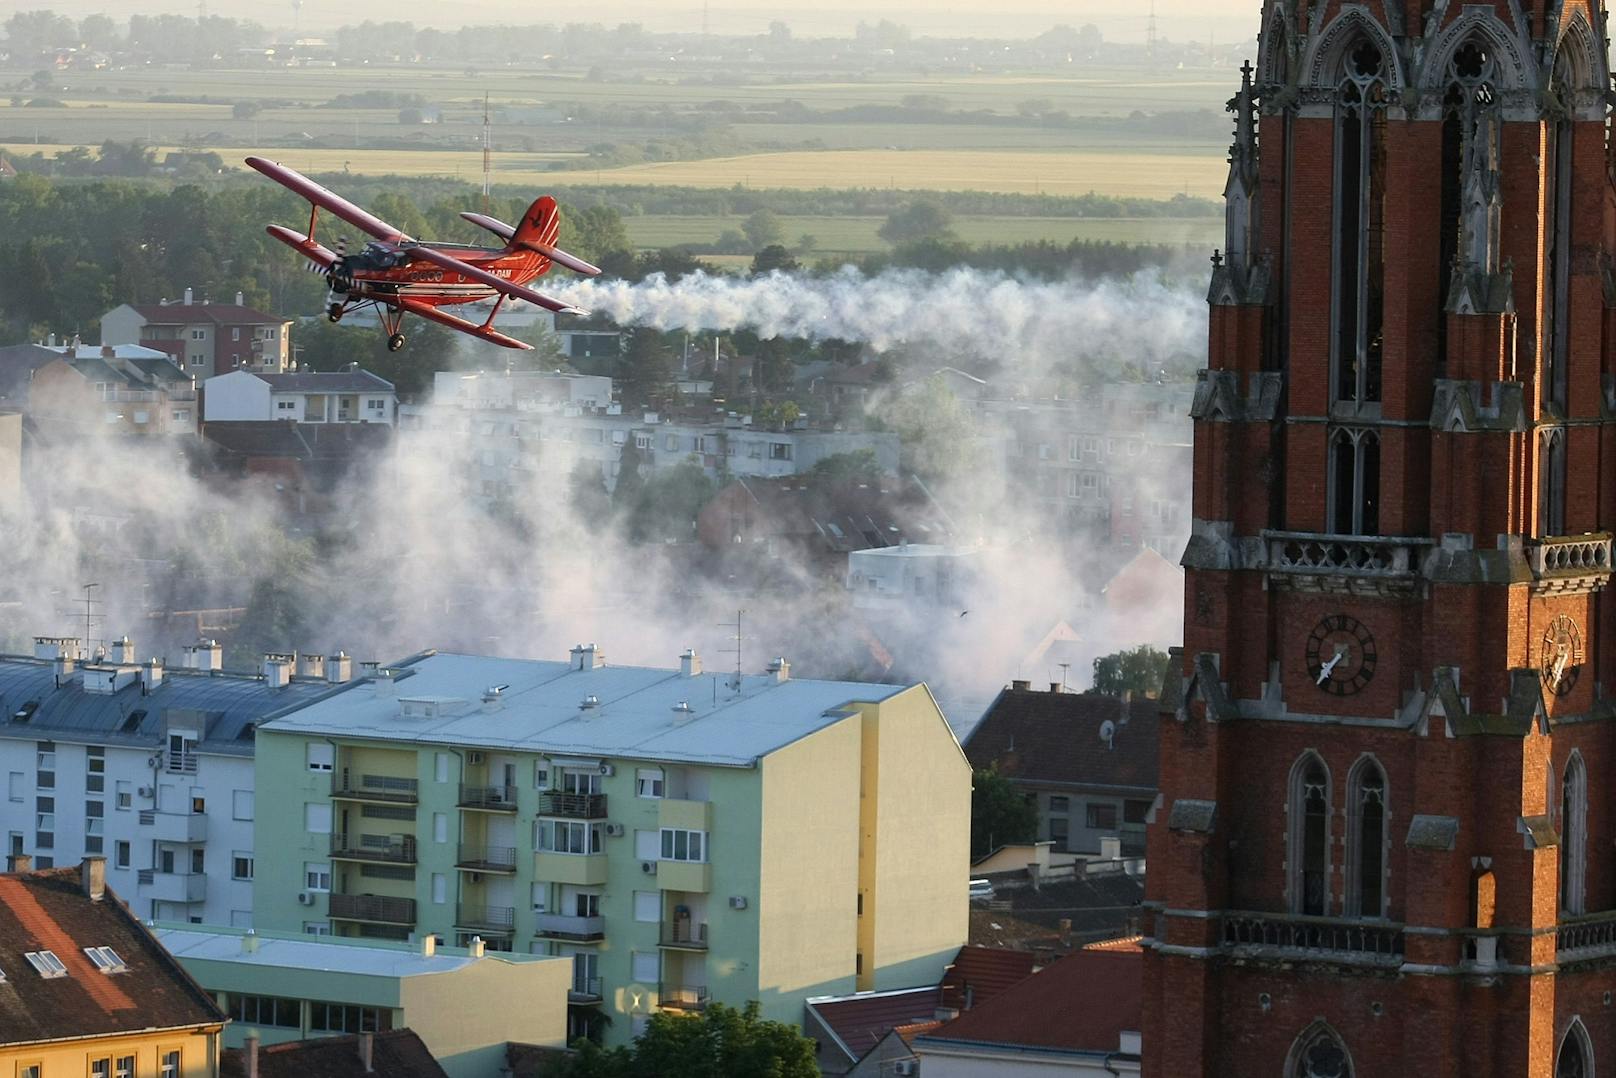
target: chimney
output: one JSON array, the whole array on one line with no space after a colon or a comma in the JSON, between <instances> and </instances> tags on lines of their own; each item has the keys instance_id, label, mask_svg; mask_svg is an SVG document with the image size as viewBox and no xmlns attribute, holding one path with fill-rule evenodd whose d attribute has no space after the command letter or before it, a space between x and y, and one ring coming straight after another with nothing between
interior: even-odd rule
<instances>
[{"instance_id":1,"label":"chimney","mask_svg":"<svg viewBox=\"0 0 1616 1078\"><path fill-rule=\"evenodd\" d=\"M423 957L432 957L436 954L437 939L436 935L432 933L428 933L420 940L420 952Z\"/></svg>"},{"instance_id":2,"label":"chimney","mask_svg":"<svg viewBox=\"0 0 1616 1078\"><path fill-rule=\"evenodd\" d=\"M245 1063L245 1072L246 1078L258 1078L258 1057L260 1037L256 1031L250 1031L245 1035L243 1052Z\"/></svg>"},{"instance_id":3,"label":"chimney","mask_svg":"<svg viewBox=\"0 0 1616 1078\"><path fill-rule=\"evenodd\" d=\"M471 958L480 958L484 957L485 951L485 944L483 940L480 936L473 936L468 945L468 953Z\"/></svg>"},{"instance_id":4,"label":"chimney","mask_svg":"<svg viewBox=\"0 0 1616 1078\"><path fill-rule=\"evenodd\" d=\"M393 670L379 667L372 681L375 696L379 698L391 698L395 697L396 684Z\"/></svg>"},{"instance_id":5,"label":"chimney","mask_svg":"<svg viewBox=\"0 0 1616 1078\"><path fill-rule=\"evenodd\" d=\"M1072 939L1072 922L1070 918L1061 918L1058 922L1061 945L1070 947Z\"/></svg>"},{"instance_id":6,"label":"chimney","mask_svg":"<svg viewBox=\"0 0 1616 1078\"><path fill-rule=\"evenodd\" d=\"M267 687L277 689L285 687L290 681L292 666L291 657L283 654L270 653L265 655L262 667L262 674Z\"/></svg>"},{"instance_id":7,"label":"chimney","mask_svg":"<svg viewBox=\"0 0 1616 1078\"><path fill-rule=\"evenodd\" d=\"M483 712L495 712L502 709L502 695L510 687L506 684L486 686L481 698Z\"/></svg>"},{"instance_id":8,"label":"chimney","mask_svg":"<svg viewBox=\"0 0 1616 1078\"><path fill-rule=\"evenodd\" d=\"M108 654L108 661L118 665L129 665L135 663L135 655L134 646L126 635L110 644Z\"/></svg>"},{"instance_id":9,"label":"chimney","mask_svg":"<svg viewBox=\"0 0 1616 1078\"><path fill-rule=\"evenodd\" d=\"M235 306L244 306L244 293L238 290L235 296Z\"/></svg>"},{"instance_id":10,"label":"chimney","mask_svg":"<svg viewBox=\"0 0 1616 1078\"><path fill-rule=\"evenodd\" d=\"M61 687L74 671L75 667L75 660L66 656L60 656L53 661L53 670L57 687Z\"/></svg>"},{"instance_id":11,"label":"chimney","mask_svg":"<svg viewBox=\"0 0 1616 1078\"><path fill-rule=\"evenodd\" d=\"M352 679L352 659L344 652L340 650L326 662L326 677L329 682L336 684L346 683Z\"/></svg>"},{"instance_id":12,"label":"chimney","mask_svg":"<svg viewBox=\"0 0 1616 1078\"><path fill-rule=\"evenodd\" d=\"M105 880L106 864L105 857L97 855L88 855L81 860L81 886L88 897L95 902L101 901L105 892Z\"/></svg>"},{"instance_id":13,"label":"chimney","mask_svg":"<svg viewBox=\"0 0 1616 1078\"><path fill-rule=\"evenodd\" d=\"M702 665L700 657L693 648L688 648L680 655L680 667L681 675L685 677L692 677L702 673Z\"/></svg>"},{"instance_id":14,"label":"chimney","mask_svg":"<svg viewBox=\"0 0 1616 1078\"><path fill-rule=\"evenodd\" d=\"M590 670L598 668L604 665L604 655L593 642L587 645L578 644L571 651L571 668L575 670Z\"/></svg>"},{"instance_id":15,"label":"chimney","mask_svg":"<svg viewBox=\"0 0 1616 1078\"><path fill-rule=\"evenodd\" d=\"M376 661L363 661L360 663L361 671L361 677L370 678L374 678L380 671L380 664Z\"/></svg>"},{"instance_id":16,"label":"chimney","mask_svg":"<svg viewBox=\"0 0 1616 1078\"><path fill-rule=\"evenodd\" d=\"M11 873L27 873L32 871L32 856L25 854L12 854L7 857L7 870Z\"/></svg>"},{"instance_id":17,"label":"chimney","mask_svg":"<svg viewBox=\"0 0 1616 1078\"><path fill-rule=\"evenodd\" d=\"M186 645L184 649L184 663L187 668L205 671L216 671L222 668L222 649L215 639L204 638L194 645Z\"/></svg>"},{"instance_id":18,"label":"chimney","mask_svg":"<svg viewBox=\"0 0 1616 1078\"><path fill-rule=\"evenodd\" d=\"M112 359L116 358L116 350L110 345L101 345L100 354L102 359Z\"/></svg>"},{"instance_id":19,"label":"chimney","mask_svg":"<svg viewBox=\"0 0 1616 1078\"><path fill-rule=\"evenodd\" d=\"M782 683L789 680L790 664L782 657L777 657L768 664L767 671L776 682Z\"/></svg>"},{"instance_id":20,"label":"chimney","mask_svg":"<svg viewBox=\"0 0 1616 1078\"><path fill-rule=\"evenodd\" d=\"M302 653L297 656L297 673L299 677L318 678L323 678L325 673L325 659L323 655Z\"/></svg>"},{"instance_id":21,"label":"chimney","mask_svg":"<svg viewBox=\"0 0 1616 1078\"><path fill-rule=\"evenodd\" d=\"M259 939L254 929L249 928L241 939L241 953L246 954L256 954L259 949Z\"/></svg>"},{"instance_id":22,"label":"chimney","mask_svg":"<svg viewBox=\"0 0 1616 1078\"><path fill-rule=\"evenodd\" d=\"M1030 681L1017 679L1011 682L1012 691L1021 691L1025 692L1030 690Z\"/></svg>"},{"instance_id":23,"label":"chimney","mask_svg":"<svg viewBox=\"0 0 1616 1078\"><path fill-rule=\"evenodd\" d=\"M47 337L46 347L53 348L56 346L56 335L52 331Z\"/></svg>"},{"instance_id":24,"label":"chimney","mask_svg":"<svg viewBox=\"0 0 1616 1078\"><path fill-rule=\"evenodd\" d=\"M1058 682L1051 682L1049 685L1049 691L1053 694L1058 694L1062 692L1062 685Z\"/></svg>"},{"instance_id":25,"label":"chimney","mask_svg":"<svg viewBox=\"0 0 1616 1078\"><path fill-rule=\"evenodd\" d=\"M191 305L193 301L193 289L189 286L184 289L183 298L184 305Z\"/></svg>"},{"instance_id":26,"label":"chimney","mask_svg":"<svg viewBox=\"0 0 1616 1078\"><path fill-rule=\"evenodd\" d=\"M40 659L73 658L78 654L78 638L34 637L35 657Z\"/></svg>"},{"instance_id":27,"label":"chimney","mask_svg":"<svg viewBox=\"0 0 1616 1078\"><path fill-rule=\"evenodd\" d=\"M164 668L161 660L154 657L143 664L141 675L142 695L149 695L161 685L164 678Z\"/></svg>"},{"instance_id":28,"label":"chimney","mask_svg":"<svg viewBox=\"0 0 1616 1078\"><path fill-rule=\"evenodd\" d=\"M373 1056L373 1044L374 1034L370 1032L361 1032L358 1037L358 1052L364 1074L374 1073L372 1064Z\"/></svg>"}]
</instances>

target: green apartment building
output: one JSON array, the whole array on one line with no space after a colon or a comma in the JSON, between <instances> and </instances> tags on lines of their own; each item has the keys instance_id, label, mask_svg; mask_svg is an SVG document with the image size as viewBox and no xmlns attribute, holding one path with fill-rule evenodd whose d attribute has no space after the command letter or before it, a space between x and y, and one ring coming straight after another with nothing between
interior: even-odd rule
<instances>
[{"instance_id":1,"label":"green apartment building","mask_svg":"<svg viewBox=\"0 0 1616 1078\"><path fill-rule=\"evenodd\" d=\"M713 1000L737 1005L756 998L766 1017L796 1023L806 997L934 983L966 937L970 766L927 688L792 679L783 660L758 676L709 675L688 651L677 670L610 666L593 645L574 648L568 663L431 653L259 726L257 736L254 920L262 929L399 939L436 935L447 943L571 958L570 1032L601 1031L608 1042L626 1041L656 1009L698 1010Z\"/></svg>"}]
</instances>

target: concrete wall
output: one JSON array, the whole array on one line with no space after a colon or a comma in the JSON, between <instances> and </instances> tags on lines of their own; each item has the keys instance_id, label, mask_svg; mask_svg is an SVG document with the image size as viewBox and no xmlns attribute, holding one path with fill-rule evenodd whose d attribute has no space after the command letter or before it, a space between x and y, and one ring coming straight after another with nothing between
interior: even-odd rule
<instances>
[{"instance_id":1,"label":"concrete wall","mask_svg":"<svg viewBox=\"0 0 1616 1078\"><path fill-rule=\"evenodd\" d=\"M0 1075L8 1077L20 1073L23 1066L37 1064L42 1067L41 1078L81 1078L89 1074L92 1061L136 1056L136 1075L157 1075L161 1054L175 1050L181 1051L181 1078L218 1078L219 1027L205 1027L206 1031L182 1030L169 1033L147 1033L54 1044L38 1047L0 1047Z\"/></svg>"},{"instance_id":2,"label":"concrete wall","mask_svg":"<svg viewBox=\"0 0 1616 1078\"><path fill-rule=\"evenodd\" d=\"M452 1078L501 1078L506 1061L506 1043L513 1042L561 1047L567 1043L567 992L572 979L571 961L559 958L541 962L514 962L492 955L453 974L407 978L400 986L405 1023L416 1032Z\"/></svg>"},{"instance_id":3,"label":"concrete wall","mask_svg":"<svg viewBox=\"0 0 1616 1078\"><path fill-rule=\"evenodd\" d=\"M205 390L204 421L262 421L277 418L272 405L270 385L248 371L235 371L208 379Z\"/></svg>"},{"instance_id":4,"label":"concrete wall","mask_svg":"<svg viewBox=\"0 0 1616 1078\"><path fill-rule=\"evenodd\" d=\"M107 345L140 344L140 330L145 324L142 316L131 306L123 304L101 316L101 343Z\"/></svg>"}]
</instances>

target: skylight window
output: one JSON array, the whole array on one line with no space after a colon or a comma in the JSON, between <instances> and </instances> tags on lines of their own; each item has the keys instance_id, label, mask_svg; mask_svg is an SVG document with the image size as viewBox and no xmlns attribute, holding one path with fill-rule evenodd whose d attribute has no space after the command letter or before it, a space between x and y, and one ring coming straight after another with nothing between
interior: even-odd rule
<instances>
[{"instance_id":1,"label":"skylight window","mask_svg":"<svg viewBox=\"0 0 1616 1078\"><path fill-rule=\"evenodd\" d=\"M126 962L110 947L102 946L84 948L84 952L102 973L109 974L127 972L128 968Z\"/></svg>"},{"instance_id":2,"label":"skylight window","mask_svg":"<svg viewBox=\"0 0 1616 1078\"><path fill-rule=\"evenodd\" d=\"M57 956L49 949L36 952L26 952L24 956L33 968L39 973L42 978L51 979L66 976L67 968Z\"/></svg>"}]
</instances>

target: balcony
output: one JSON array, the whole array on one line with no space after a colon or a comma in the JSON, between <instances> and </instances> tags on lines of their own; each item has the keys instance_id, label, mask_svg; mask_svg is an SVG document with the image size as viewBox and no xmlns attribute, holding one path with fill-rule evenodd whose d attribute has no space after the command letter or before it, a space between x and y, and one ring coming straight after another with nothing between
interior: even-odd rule
<instances>
[{"instance_id":1,"label":"balcony","mask_svg":"<svg viewBox=\"0 0 1616 1078\"><path fill-rule=\"evenodd\" d=\"M708 832L712 831L712 803L708 801L700 801L669 798L661 801L658 806L658 827Z\"/></svg>"},{"instance_id":2,"label":"balcony","mask_svg":"<svg viewBox=\"0 0 1616 1078\"><path fill-rule=\"evenodd\" d=\"M600 916L573 916L558 914L539 914L537 920L535 932L538 936L555 939L579 941L590 941L602 939L604 935L604 918Z\"/></svg>"},{"instance_id":3,"label":"balcony","mask_svg":"<svg viewBox=\"0 0 1616 1078\"><path fill-rule=\"evenodd\" d=\"M462 844L458 846L456 865L457 869L479 872L515 874L517 849L512 847L470 845Z\"/></svg>"},{"instance_id":4,"label":"balcony","mask_svg":"<svg viewBox=\"0 0 1616 1078\"><path fill-rule=\"evenodd\" d=\"M539 852L534 855L534 878L550 882L583 886L592 886L606 884L610 872L606 854L575 854L548 852ZM650 878L647 877L646 886L650 886Z\"/></svg>"},{"instance_id":5,"label":"balcony","mask_svg":"<svg viewBox=\"0 0 1616 1078\"><path fill-rule=\"evenodd\" d=\"M1421 560L1434 541L1427 538L1366 536L1274 531L1264 531L1267 576L1270 582L1304 591L1372 596L1407 595L1421 586Z\"/></svg>"},{"instance_id":6,"label":"balcony","mask_svg":"<svg viewBox=\"0 0 1616 1078\"><path fill-rule=\"evenodd\" d=\"M1582 594L1600 590L1609 582L1612 571L1612 537L1610 533L1588 533L1583 535L1547 537L1526 541L1526 554L1534 577L1533 591L1539 594Z\"/></svg>"},{"instance_id":7,"label":"balcony","mask_svg":"<svg viewBox=\"0 0 1616 1078\"><path fill-rule=\"evenodd\" d=\"M709 991L706 986L673 984L659 984L658 1000L660 1008L667 1009L698 1011L704 1009L710 1001Z\"/></svg>"},{"instance_id":8,"label":"balcony","mask_svg":"<svg viewBox=\"0 0 1616 1078\"><path fill-rule=\"evenodd\" d=\"M1609 958L1616 955L1616 910L1564 920L1558 927L1556 935L1556 959L1561 965Z\"/></svg>"},{"instance_id":9,"label":"balcony","mask_svg":"<svg viewBox=\"0 0 1616 1078\"><path fill-rule=\"evenodd\" d=\"M514 932L515 908L462 903L457 905L457 911L455 923L456 928L486 932L492 934L509 935Z\"/></svg>"},{"instance_id":10,"label":"balcony","mask_svg":"<svg viewBox=\"0 0 1616 1078\"><path fill-rule=\"evenodd\" d=\"M207 834L207 817L200 813L170 813L151 810L141 810L139 814L139 825L152 828L150 838L166 843L187 844L204 842Z\"/></svg>"},{"instance_id":11,"label":"balcony","mask_svg":"<svg viewBox=\"0 0 1616 1078\"><path fill-rule=\"evenodd\" d=\"M1241 912L1233 912L1222 915L1221 935L1225 950L1238 957L1287 960L1324 960L1346 964L1395 969L1403 963L1404 945L1403 925L1379 921L1364 921L1327 917Z\"/></svg>"},{"instance_id":12,"label":"balcony","mask_svg":"<svg viewBox=\"0 0 1616 1078\"><path fill-rule=\"evenodd\" d=\"M196 774L199 760L193 751L178 751L170 750L165 754L166 760L166 772L174 774Z\"/></svg>"},{"instance_id":13,"label":"balcony","mask_svg":"<svg viewBox=\"0 0 1616 1078\"><path fill-rule=\"evenodd\" d=\"M598 1004L603 1000L601 980L597 977L591 978L575 977L568 991L568 1002L576 1004Z\"/></svg>"},{"instance_id":14,"label":"balcony","mask_svg":"<svg viewBox=\"0 0 1616 1078\"><path fill-rule=\"evenodd\" d=\"M335 920L347 920L383 924L413 926L416 922L416 900L408 898L368 895L334 894L329 895L329 916Z\"/></svg>"},{"instance_id":15,"label":"balcony","mask_svg":"<svg viewBox=\"0 0 1616 1078\"><path fill-rule=\"evenodd\" d=\"M173 903L192 904L204 901L206 889L206 875L199 873L165 872L151 869L143 869L138 872L137 880L142 895L153 900Z\"/></svg>"},{"instance_id":16,"label":"balcony","mask_svg":"<svg viewBox=\"0 0 1616 1078\"><path fill-rule=\"evenodd\" d=\"M416 841L412 835L351 835L333 834L330 843L330 854L333 859L387 864L414 865L417 860Z\"/></svg>"},{"instance_id":17,"label":"balcony","mask_svg":"<svg viewBox=\"0 0 1616 1078\"><path fill-rule=\"evenodd\" d=\"M379 775L363 775L355 776L345 772L338 777L334 778L331 795L333 799L341 800L400 805L414 805L418 803L418 783L416 779Z\"/></svg>"},{"instance_id":18,"label":"balcony","mask_svg":"<svg viewBox=\"0 0 1616 1078\"><path fill-rule=\"evenodd\" d=\"M711 864L704 862L677 861L664 859L658 861L656 873L657 887L664 891L681 891L695 893L707 893L711 888Z\"/></svg>"},{"instance_id":19,"label":"balcony","mask_svg":"<svg viewBox=\"0 0 1616 1078\"><path fill-rule=\"evenodd\" d=\"M485 786L460 784L458 806L464 809L515 813L517 809L517 795L515 786Z\"/></svg>"},{"instance_id":20,"label":"balcony","mask_svg":"<svg viewBox=\"0 0 1616 1078\"><path fill-rule=\"evenodd\" d=\"M708 950L707 932L708 926L705 922L693 922L687 918L662 922L658 945L663 948L698 951Z\"/></svg>"},{"instance_id":21,"label":"balcony","mask_svg":"<svg viewBox=\"0 0 1616 1078\"><path fill-rule=\"evenodd\" d=\"M587 794L552 792L540 796L539 815L591 820L604 819L607 814L607 799L605 794Z\"/></svg>"}]
</instances>

